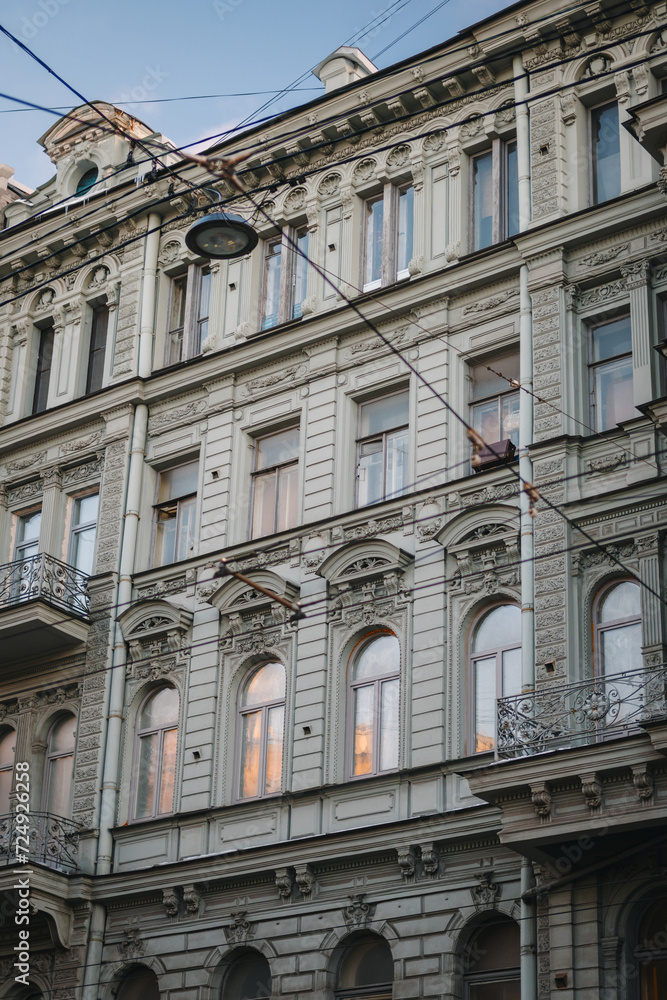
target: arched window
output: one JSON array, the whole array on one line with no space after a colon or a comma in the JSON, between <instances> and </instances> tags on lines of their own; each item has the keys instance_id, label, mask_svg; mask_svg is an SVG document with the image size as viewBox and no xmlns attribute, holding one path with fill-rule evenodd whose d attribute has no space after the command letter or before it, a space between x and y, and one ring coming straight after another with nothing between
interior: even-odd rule
<instances>
[{"instance_id":1,"label":"arched window","mask_svg":"<svg viewBox=\"0 0 667 1000\"><path fill-rule=\"evenodd\" d=\"M464 997L468 1000L520 1000L520 937L519 926L510 918L503 918L483 925L470 941L465 950Z\"/></svg>"},{"instance_id":2,"label":"arched window","mask_svg":"<svg viewBox=\"0 0 667 1000\"><path fill-rule=\"evenodd\" d=\"M348 718L351 722L350 769L352 776L370 775L397 769L399 761L399 686L400 648L398 638L387 630L379 630L361 640L352 652L348 664Z\"/></svg>"},{"instance_id":3,"label":"arched window","mask_svg":"<svg viewBox=\"0 0 667 1000\"><path fill-rule=\"evenodd\" d=\"M81 196L87 193L97 181L98 177L98 167L92 167L83 173L78 182L75 193L76 196Z\"/></svg>"},{"instance_id":4,"label":"arched window","mask_svg":"<svg viewBox=\"0 0 667 1000\"><path fill-rule=\"evenodd\" d=\"M284 666L278 660L261 665L253 671L242 687L239 712L239 725L241 736L239 794L241 799L270 795L280 792L282 784L282 772L286 679Z\"/></svg>"},{"instance_id":5,"label":"arched window","mask_svg":"<svg viewBox=\"0 0 667 1000\"><path fill-rule=\"evenodd\" d=\"M159 1000L160 996L157 978L154 972L145 966L136 966L129 971L127 975L123 978L115 1000Z\"/></svg>"},{"instance_id":6,"label":"arched window","mask_svg":"<svg viewBox=\"0 0 667 1000\"><path fill-rule=\"evenodd\" d=\"M151 693L142 704L137 718L135 762L137 760L136 818L145 818L168 814L173 810L173 803L179 707L178 691L171 687L164 687Z\"/></svg>"},{"instance_id":7,"label":"arched window","mask_svg":"<svg viewBox=\"0 0 667 1000\"><path fill-rule=\"evenodd\" d=\"M639 925L638 942L635 954L639 966L640 990L640 1000L660 1000L667 996L667 905L664 900L658 900L647 909Z\"/></svg>"},{"instance_id":8,"label":"arched window","mask_svg":"<svg viewBox=\"0 0 667 1000\"><path fill-rule=\"evenodd\" d=\"M241 954L232 961L223 980L221 995L221 1000L257 1000L271 996L271 976L268 962L264 956L258 952L252 950Z\"/></svg>"},{"instance_id":9,"label":"arched window","mask_svg":"<svg viewBox=\"0 0 667 1000\"><path fill-rule=\"evenodd\" d=\"M16 732L11 729L5 729L0 735L0 816L10 812L10 797L15 756Z\"/></svg>"},{"instance_id":10,"label":"arched window","mask_svg":"<svg viewBox=\"0 0 667 1000\"><path fill-rule=\"evenodd\" d=\"M636 582L629 580L613 583L599 594L595 605L594 620L594 648L597 674L604 675L642 668L640 588Z\"/></svg>"},{"instance_id":11,"label":"arched window","mask_svg":"<svg viewBox=\"0 0 667 1000\"><path fill-rule=\"evenodd\" d=\"M77 723L76 717L70 714L60 718L52 725L48 735L44 790L44 810L51 814L65 817L70 816L74 757Z\"/></svg>"},{"instance_id":12,"label":"arched window","mask_svg":"<svg viewBox=\"0 0 667 1000\"><path fill-rule=\"evenodd\" d=\"M498 606L487 612L473 628L470 664L471 710L472 752L488 751L495 747L496 735L496 702L499 697L521 694L521 611L516 605L507 604Z\"/></svg>"},{"instance_id":13,"label":"arched window","mask_svg":"<svg viewBox=\"0 0 667 1000\"><path fill-rule=\"evenodd\" d=\"M338 1000L354 1000L354 998L365 998L365 1000L390 1000L392 995L393 975L393 959L389 945L384 939L374 934L367 934L353 942L343 954L337 973L335 994Z\"/></svg>"}]
</instances>

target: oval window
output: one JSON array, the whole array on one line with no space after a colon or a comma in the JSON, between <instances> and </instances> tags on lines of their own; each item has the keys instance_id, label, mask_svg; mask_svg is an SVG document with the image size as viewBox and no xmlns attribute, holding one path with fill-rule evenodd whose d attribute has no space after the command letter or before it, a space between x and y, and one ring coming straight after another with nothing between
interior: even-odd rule
<instances>
[{"instance_id":1,"label":"oval window","mask_svg":"<svg viewBox=\"0 0 667 1000\"><path fill-rule=\"evenodd\" d=\"M78 181L75 194L78 196L85 194L90 190L97 180L99 172L97 167L92 167L83 174Z\"/></svg>"}]
</instances>

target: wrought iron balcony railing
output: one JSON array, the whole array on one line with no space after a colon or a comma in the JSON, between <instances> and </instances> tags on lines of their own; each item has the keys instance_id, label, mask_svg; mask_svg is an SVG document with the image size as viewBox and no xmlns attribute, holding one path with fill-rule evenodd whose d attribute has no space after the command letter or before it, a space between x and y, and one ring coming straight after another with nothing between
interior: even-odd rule
<instances>
[{"instance_id":1,"label":"wrought iron balcony railing","mask_svg":"<svg viewBox=\"0 0 667 1000\"><path fill-rule=\"evenodd\" d=\"M498 702L496 755L500 758L513 758L566 747L577 747L636 732L644 722L667 717L667 665L636 670L579 681L565 685L543 687L529 694L500 698Z\"/></svg>"},{"instance_id":2,"label":"wrought iron balcony railing","mask_svg":"<svg viewBox=\"0 0 667 1000\"><path fill-rule=\"evenodd\" d=\"M35 555L0 566L0 609L39 599L51 605L85 618L89 613L88 575L44 553L40 553Z\"/></svg>"},{"instance_id":3,"label":"wrought iron balcony railing","mask_svg":"<svg viewBox=\"0 0 667 1000\"><path fill-rule=\"evenodd\" d=\"M28 823L29 841L27 856L30 863L37 863L56 870L73 873L79 870L77 857L80 832L83 828L72 820L45 812L35 812L30 814ZM17 823L16 814L0 815L0 866L16 865L17 861L17 836L25 837L26 828L21 819ZM18 844L20 854L24 854L25 843L22 839Z\"/></svg>"}]
</instances>

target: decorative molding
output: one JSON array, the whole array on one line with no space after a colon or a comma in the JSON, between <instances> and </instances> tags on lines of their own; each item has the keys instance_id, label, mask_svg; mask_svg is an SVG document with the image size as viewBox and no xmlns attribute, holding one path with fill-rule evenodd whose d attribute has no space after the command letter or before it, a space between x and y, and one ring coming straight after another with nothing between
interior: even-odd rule
<instances>
[{"instance_id":1,"label":"decorative molding","mask_svg":"<svg viewBox=\"0 0 667 1000\"><path fill-rule=\"evenodd\" d=\"M421 845L421 862L424 875L433 879L441 875L444 870L444 863L442 859L441 854L435 843L429 842Z\"/></svg>"},{"instance_id":2,"label":"decorative molding","mask_svg":"<svg viewBox=\"0 0 667 1000\"><path fill-rule=\"evenodd\" d=\"M146 948L146 944L137 928L130 928L124 931L124 938L118 945L118 950L122 959L126 961L130 959L136 959L140 958L145 954Z\"/></svg>"},{"instance_id":3,"label":"decorative molding","mask_svg":"<svg viewBox=\"0 0 667 1000\"><path fill-rule=\"evenodd\" d=\"M349 894L350 903L343 908L343 918L349 932L364 929L371 923L377 904L366 902L366 893L359 893L357 894Z\"/></svg>"},{"instance_id":4,"label":"decorative molding","mask_svg":"<svg viewBox=\"0 0 667 1000\"><path fill-rule=\"evenodd\" d=\"M531 796L535 811L536 816L544 820L551 818L552 796L550 786L548 782L538 782L530 785Z\"/></svg>"},{"instance_id":5,"label":"decorative molding","mask_svg":"<svg viewBox=\"0 0 667 1000\"><path fill-rule=\"evenodd\" d=\"M477 299L463 308L463 316L492 310L508 303L512 300L517 299L519 295L519 289L509 289L481 299Z\"/></svg>"},{"instance_id":6,"label":"decorative molding","mask_svg":"<svg viewBox=\"0 0 667 1000\"><path fill-rule=\"evenodd\" d=\"M470 889L473 902L477 911L481 911L495 908L496 902L499 892L499 884L493 880L493 871L477 874L478 884Z\"/></svg>"},{"instance_id":7,"label":"decorative molding","mask_svg":"<svg viewBox=\"0 0 667 1000\"><path fill-rule=\"evenodd\" d=\"M176 888L162 889L162 902L164 907L165 913L168 917L174 917L178 915L180 904L180 897Z\"/></svg>"},{"instance_id":8,"label":"decorative molding","mask_svg":"<svg viewBox=\"0 0 667 1000\"><path fill-rule=\"evenodd\" d=\"M295 879L294 870L290 867L286 867L275 870L275 884L278 890L279 897L284 901L291 900L295 883Z\"/></svg>"},{"instance_id":9,"label":"decorative molding","mask_svg":"<svg viewBox=\"0 0 667 1000\"><path fill-rule=\"evenodd\" d=\"M632 765L632 778L635 789L642 805L646 806L650 804L653 798L654 792L654 779L649 766L649 764Z\"/></svg>"},{"instance_id":10,"label":"decorative molding","mask_svg":"<svg viewBox=\"0 0 667 1000\"><path fill-rule=\"evenodd\" d=\"M296 364L269 375L257 377L251 380L243 385L243 391L247 396L251 396L261 389L267 388L271 388L286 382L292 383L306 376L308 369L306 364Z\"/></svg>"},{"instance_id":11,"label":"decorative molding","mask_svg":"<svg viewBox=\"0 0 667 1000\"><path fill-rule=\"evenodd\" d=\"M417 870L417 855L415 849L412 845L405 845L396 849L397 853L397 860L404 882L410 882L414 881Z\"/></svg>"},{"instance_id":12,"label":"decorative molding","mask_svg":"<svg viewBox=\"0 0 667 1000\"><path fill-rule=\"evenodd\" d=\"M580 775L581 788L586 804L590 810L595 810L599 809L602 803L602 784L601 779L597 772L591 772L586 774Z\"/></svg>"},{"instance_id":13,"label":"decorative molding","mask_svg":"<svg viewBox=\"0 0 667 1000\"><path fill-rule=\"evenodd\" d=\"M194 884L188 884L183 887L183 900L186 912L192 916L197 916L202 912L203 901L200 892L196 889Z\"/></svg>"},{"instance_id":14,"label":"decorative molding","mask_svg":"<svg viewBox=\"0 0 667 1000\"><path fill-rule=\"evenodd\" d=\"M227 943L231 946L238 945L246 945L248 941L254 937L256 930L256 924L252 923L246 919L248 911L240 910L231 913L232 923L223 927L223 929Z\"/></svg>"},{"instance_id":15,"label":"decorative molding","mask_svg":"<svg viewBox=\"0 0 667 1000\"><path fill-rule=\"evenodd\" d=\"M306 863L295 865L295 881L300 893L302 897L306 898L310 897L315 885L315 876L310 866Z\"/></svg>"}]
</instances>

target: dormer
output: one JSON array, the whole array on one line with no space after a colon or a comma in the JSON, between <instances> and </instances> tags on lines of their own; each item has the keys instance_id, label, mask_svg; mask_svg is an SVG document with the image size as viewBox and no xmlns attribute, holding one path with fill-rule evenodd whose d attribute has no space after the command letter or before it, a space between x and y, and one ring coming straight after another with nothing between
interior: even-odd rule
<instances>
[{"instance_id":1,"label":"dormer","mask_svg":"<svg viewBox=\"0 0 667 1000\"><path fill-rule=\"evenodd\" d=\"M312 72L325 86L326 94L363 79L377 72L377 68L358 47L341 46L318 64Z\"/></svg>"},{"instance_id":2,"label":"dormer","mask_svg":"<svg viewBox=\"0 0 667 1000\"><path fill-rule=\"evenodd\" d=\"M83 197L96 194L103 190L102 182L127 162L133 140L143 142L158 154L172 145L161 136L155 133L144 123L109 103L97 101L91 105L82 105L60 119L38 140L57 169L54 187L50 195L56 201L66 197ZM146 160L146 153L142 150L137 150L137 159Z\"/></svg>"}]
</instances>

